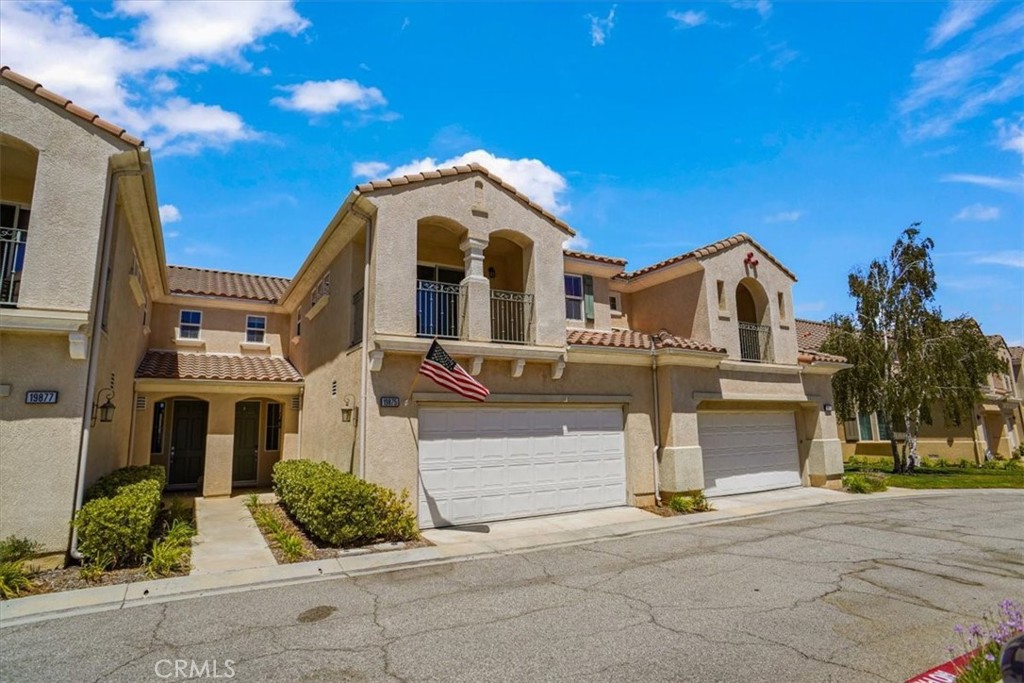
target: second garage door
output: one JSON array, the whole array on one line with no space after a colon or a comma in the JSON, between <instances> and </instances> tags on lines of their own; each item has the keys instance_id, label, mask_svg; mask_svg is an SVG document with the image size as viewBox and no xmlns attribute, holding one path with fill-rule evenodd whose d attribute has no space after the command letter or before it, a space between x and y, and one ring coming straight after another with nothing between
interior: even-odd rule
<instances>
[{"instance_id":1,"label":"second garage door","mask_svg":"<svg viewBox=\"0 0 1024 683\"><path fill-rule=\"evenodd\" d=\"M742 493L797 486L801 485L797 435L793 413L699 413L698 418L699 436L703 460L705 493L710 496Z\"/></svg>"},{"instance_id":2,"label":"second garage door","mask_svg":"<svg viewBox=\"0 0 1024 683\"><path fill-rule=\"evenodd\" d=\"M566 409L459 408L424 408L419 411L419 466L420 470L419 521L422 528L491 521L621 505L626 504L624 439L622 411L618 407Z\"/></svg>"}]
</instances>

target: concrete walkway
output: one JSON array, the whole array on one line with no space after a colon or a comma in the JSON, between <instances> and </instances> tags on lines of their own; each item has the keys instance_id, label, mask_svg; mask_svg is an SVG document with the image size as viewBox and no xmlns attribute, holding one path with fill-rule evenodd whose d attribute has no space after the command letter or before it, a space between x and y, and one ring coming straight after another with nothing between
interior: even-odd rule
<instances>
[{"instance_id":1,"label":"concrete walkway","mask_svg":"<svg viewBox=\"0 0 1024 683\"><path fill-rule=\"evenodd\" d=\"M513 520L433 529L422 532L422 536L433 543L439 545L500 540L525 537L534 537L564 531L579 530L632 522L639 522L655 519L659 516L633 507L617 507L611 508Z\"/></svg>"},{"instance_id":2,"label":"concrete walkway","mask_svg":"<svg viewBox=\"0 0 1024 683\"><path fill-rule=\"evenodd\" d=\"M276 566L276 561L246 506L244 496L224 498L195 498L195 517L198 535L193 539L191 575L210 574L234 570Z\"/></svg>"}]
</instances>

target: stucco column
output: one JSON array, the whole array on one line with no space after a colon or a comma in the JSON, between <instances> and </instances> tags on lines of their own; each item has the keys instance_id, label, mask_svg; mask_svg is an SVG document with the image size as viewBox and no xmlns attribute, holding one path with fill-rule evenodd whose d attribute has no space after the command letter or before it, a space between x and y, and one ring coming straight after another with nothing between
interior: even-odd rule
<instances>
[{"instance_id":1,"label":"stucco column","mask_svg":"<svg viewBox=\"0 0 1024 683\"><path fill-rule=\"evenodd\" d=\"M800 409L798 415L803 425L808 442L807 451L807 465L808 483L812 486L838 489L842 487L843 462L842 455L842 444L838 437L838 427L835 414L826 415L822 407Z\"/></svg>"},{"instance_id":2,"label":"stucco column","mask_svg":"<svg viewBox=\"0 0 1024 683\"><path fill-rule=\"evenodd\" d=\"M660 465L660 487L662 491L674 493L704 489L704 478L702 452L699 442L697 412L673 412L670 421L665 445L662 450Z\"/></svg>"},{"instance_id":3,"label":"stucco column","mask_svg":"<svg viewBox=\"0 0 1024 683\"><path fill-rule=\"evenodd\" d=\"M462 317L461 338L473 341L491 341L490 301L490 284L484 273L484 250L488 244L486 240L475 238L467 238L459 245L464 253L465 276L461 283L461 300Z\"/></svg>"},{"instance_id":4,"label":"stucco column","mask_svg":"<svg viewBox=\"0 0 1024 683\"><path fill-rule=\"evenodd\" d=\"M202 492L204 497L223 496L230 495L232 487L233 453L235 404L231 397L219 396L210 401L208 415L203 485Z\"/></svg>"}]
</instances>

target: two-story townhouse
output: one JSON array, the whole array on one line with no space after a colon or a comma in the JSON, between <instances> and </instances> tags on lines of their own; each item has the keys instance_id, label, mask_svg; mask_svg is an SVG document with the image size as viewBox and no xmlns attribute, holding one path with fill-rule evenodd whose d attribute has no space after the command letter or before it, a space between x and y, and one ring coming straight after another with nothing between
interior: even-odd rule
<instances>
[{"instance_id":1,"label":"two-story townhouse","mask_svg":"<svg viewBox=\"0 0 1024 683\"><path fill-rule=\"evenodd\" d=\"M957 424L945 419L941 403L930 407L932 423L921 424L917 452L923 457L931 457L953 462L964 460L982 463L990 452L994 457L1007 458L1024 440L1024 427L1021 423L1021 387L1015 379L1012 350L998 334L988 337L999 356L1006 364L1005 372L991 374L982 388L983 401L977 405L971 416ZM891 453L890 437L894 435L900 444L906 437L897 427L895 431L883 416L877 413L860 412L855 419L840 424L839 434L843 444L844 459L856 456L874 456L889 457ZM820 349L829 335L830 327L827 323L798 319L796 323L800 345L810 349Z\"/></svg>"},{"instance_id":2,"label":"two-story townhouse","mask_svg":"<svg viewBox=\"0 0 1024 683\"><path fill-rule=\"evenodd\" d=\"M151 160L140 139L3 66L0 70L0 315L0 536L27 536L41 543L45 550L62 552L68 547L71 515L80 501L84 484L126 462L133 414L131 402L136 364L145 349L154 296L164 288L162 243Z\"/></svg>"}]
</instances>

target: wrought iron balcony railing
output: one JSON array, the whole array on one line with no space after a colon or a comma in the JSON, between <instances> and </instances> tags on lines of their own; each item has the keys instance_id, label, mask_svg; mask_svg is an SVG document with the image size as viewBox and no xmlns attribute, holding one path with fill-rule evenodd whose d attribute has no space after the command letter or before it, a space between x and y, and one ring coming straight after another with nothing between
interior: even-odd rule
<instances>
[{"instance_id":1,"label":"wrought iron balcony railing","mask_svg":"<svg viewBox=\"0 0 1024 683\"><path fill-rule=\"evenodd\" d=\"M533 294L500 290L491 290L490 294L491 330L492 341L510 343L532 343Z\"/></svg>"},{"instance_id":2,"label":"wrought iron balcony railing","mask_svg":"<svg viewBox=\"0 0 1024 683\"><path fill-rule=\"evenodd\" d=\"M739 322L740 355L742 361L770 363L774 360L770 326L749 323Z\"/></svg>"},{"instance_id":3,"label":"wrought iron balcony railing","mask_svg":"<svg viewBox=\"0 0 1024 683\"><path fill-rule=\"evenodd\" d=\"M0 305L11 306L17 304L19 294L27 234L27 229L3 227L0 231L0 282Z\"/></svg>"},{"instance_id":4,"label":"wrought iron balcony railing","mask_svg":"<svg viewBox=\"0 0 1024 683\"><path fill-rule=\"evenodd\" d=\"M424 280L417 280L416 304L417 320L417 336L459 339L461 312L460 303L461 285Z\"/></svg>"}]
</instances>

